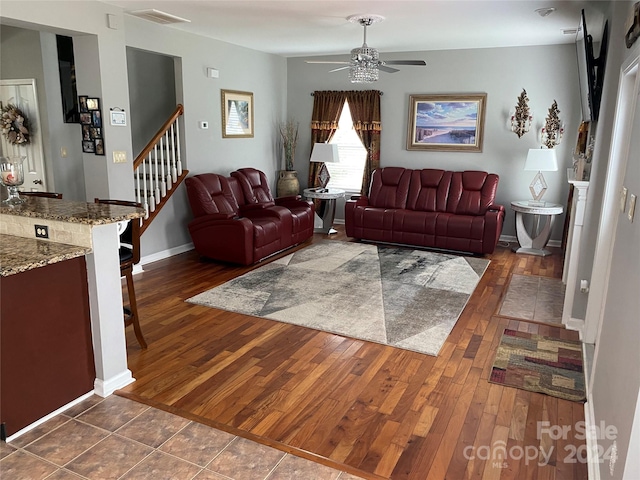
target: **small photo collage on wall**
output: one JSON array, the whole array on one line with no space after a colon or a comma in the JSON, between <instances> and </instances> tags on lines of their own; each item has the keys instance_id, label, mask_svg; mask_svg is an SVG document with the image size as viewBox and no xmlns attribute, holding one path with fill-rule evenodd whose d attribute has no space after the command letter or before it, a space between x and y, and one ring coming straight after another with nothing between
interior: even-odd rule
<instances>
[{"instance_id":1,"label":"small photo collage on wall","mask_svg":"<svg viewBox=\"0 0 640 480\"><path fill-rule=\"evenodd\" d=\"M92 153L96 155L105 155L104 141L102 132L103 126L102 116L100 108L100 99L96 97L83 96L79 96L79 102L80 122L82 129L82 144L83 152L88 153Z\"/></svg>"}]
</instances>

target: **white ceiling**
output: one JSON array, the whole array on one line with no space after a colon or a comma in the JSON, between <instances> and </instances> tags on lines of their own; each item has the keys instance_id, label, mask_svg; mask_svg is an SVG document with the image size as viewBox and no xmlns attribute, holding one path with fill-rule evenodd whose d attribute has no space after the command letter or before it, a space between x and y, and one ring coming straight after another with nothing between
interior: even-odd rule
<instances>
[{"instance_id":1,"label":"white ceiling","mask_svg":"<svg viewBox=\"0 0 640 480\"><path fill-rule=\"evenodd\" d=\"M383 52L398 52L574 43L576 36L563 34L562 29L574 29L579 25L581 8L585 8L588 25L596 40L601 29L605 2L541 0L422 0L400 1L371 0L367 1L311 0L235 0L231 1L213 0L108 0L104 2L124 8L125 12L144 9L155 9L191 20L191 22L166 26L261 51L291 57L343 54L363 43L363 27L345 20L351 14L375 14L385 16L386 20L368 28L367 44ZM555 7L557 11L543 18L534 11L543 7Z\"/></svg>"}]
</instances>

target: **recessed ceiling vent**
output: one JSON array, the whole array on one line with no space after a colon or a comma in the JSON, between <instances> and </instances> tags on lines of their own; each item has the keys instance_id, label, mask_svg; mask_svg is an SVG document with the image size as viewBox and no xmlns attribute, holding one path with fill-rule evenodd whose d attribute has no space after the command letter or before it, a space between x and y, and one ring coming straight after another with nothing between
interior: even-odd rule
<instances>
[{"instance_id":1,"label":"recessed ceiling vent","mask_svg":"<svg viewBox=\"0 0 640 480\"><path fill-rule=\"evenodd\" d=\"M192 21L187 19L183 18L158 10L154 9L148 9L144 10L139 10L128 12L127 13L134 16L150 21L157 23L162 24L185 23L184 22L190 23Z\"/></svg>"}]
</instances>

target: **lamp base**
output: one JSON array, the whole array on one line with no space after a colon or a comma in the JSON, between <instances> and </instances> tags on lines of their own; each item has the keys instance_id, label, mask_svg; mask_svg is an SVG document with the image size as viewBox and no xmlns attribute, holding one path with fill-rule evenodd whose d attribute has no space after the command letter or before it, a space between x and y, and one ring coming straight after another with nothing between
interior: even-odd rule
<instances>
[{"instance_id":1,"label":"lamp base","mask_svg":"<svg viewBox=\"0 0 640 480\"><path fill-rule=\"evenodd\" d=\"M328 184L330 179L330 175L327 167L325 163L323 163L321 167L318 175L319 185L322 189L326 189L327 185Z\"/></svg>"}]
</instances>

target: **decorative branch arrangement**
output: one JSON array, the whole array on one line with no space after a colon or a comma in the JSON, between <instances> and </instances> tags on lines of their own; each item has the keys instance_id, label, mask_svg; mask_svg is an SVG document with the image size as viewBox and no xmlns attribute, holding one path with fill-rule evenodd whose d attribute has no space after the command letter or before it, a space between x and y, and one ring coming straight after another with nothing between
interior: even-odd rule
<instances>
[{"instance_id":1,"label":"decorative branch arrangement","mask_svg":"<svg viewBox=\"0 0 640 480\"><path fill-rule=\"evenodd\" d=\"M529 99L528 99L525 88L518 98L518 102L515 108L515 112L511 116L511 129L519 138L530 130L533 117L530 111L528 104Z\"/></svg>"},{"instance_id":2,"label":"decorative branch arrangement","mask_svg":"<svg viewBox=\"0 0 640 480\"><path fill-rule=\"evenodd\" d=\"M298 131L299 123L290 120L281 124L279 127L284 149L285 169L287 171L294 171L295 152L298 138Z\"/></svg>"},{"instance_id":3,"label":"decorative branch arrangement","mask_svg":"<svg viewBox=\"0 0 640 480\"><path fill-rule=\"evenodd\" d=\"M553 103L549 109L545 124L541 131L541 141L547 148L551 149L560 144L563 135L564 127L560 120L558 115L560 112L556 100Z\"/></svg>"}]
</instances>

